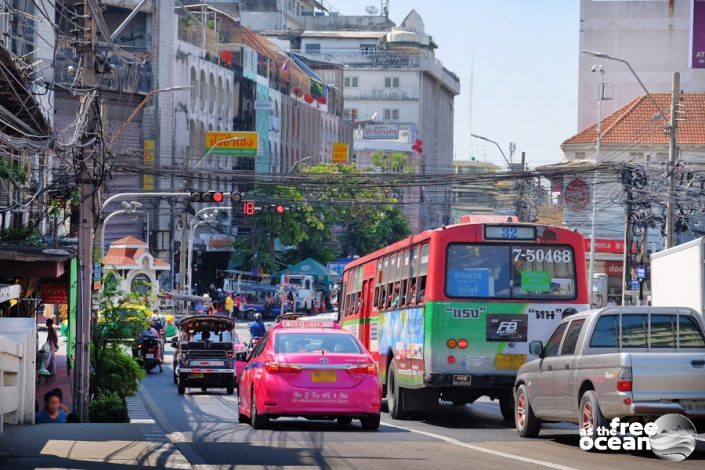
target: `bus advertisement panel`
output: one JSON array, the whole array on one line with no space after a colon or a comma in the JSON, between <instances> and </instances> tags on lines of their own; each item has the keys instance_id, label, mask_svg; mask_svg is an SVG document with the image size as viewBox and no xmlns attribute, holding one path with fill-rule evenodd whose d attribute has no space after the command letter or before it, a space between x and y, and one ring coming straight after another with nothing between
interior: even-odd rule
<instances>
[{"instance_id":1,"label":"bus advertisement panel","mask_svg":"<svg viewBox=\"0 0 705 470\"><path fill-rule=\"evenodd\" d=\"M385 383L392 417L403 417L410 411L429 409L438 404L439 399L457 404L470 403L483 395L498 399L505 419L514 417L512 388L517 369L525 362L533 359L528 350L529 341L545 340L563 317L589 308L586 273L584 243L582 235L565 229L528 224L509 224L467 223L422 233L355 261L346 267L342 283L340 323L357 335L378 361L381 378Z\"/></svg>"}]
</instances>

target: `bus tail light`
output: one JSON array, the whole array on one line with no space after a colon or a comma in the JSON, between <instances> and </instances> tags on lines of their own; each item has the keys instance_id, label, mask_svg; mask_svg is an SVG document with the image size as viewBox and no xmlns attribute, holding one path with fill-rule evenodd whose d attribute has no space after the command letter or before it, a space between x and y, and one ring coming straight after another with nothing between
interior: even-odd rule
<instances>
[{"instance_id":1,"label":"bus tail light","mask_svg":"<svg viewBox=\"0 0 705 470\"><path fill-rule=\"evenodd\" d=\"M467 340L463 339L462 339L458 341L458 346L460 349L464 349L467 348L468 344Z\"/></svg>"},{"instance_id":2,"label":"bus tail light","mask_svg":"<svg viewBox=\"0 0 705 470\"><path fill-rule=\"evenodd\" d=\"M447 358L448 363L452 364L455 363L455 359L456 360L454 356L452 355L448 356L448 360Z\"/></svg>"},{"instance_id":3,"label":"bus tail light","mask_svg":"<svg viewBox=\"0 0 705 470\"><path fill-rule=\"evenodd\" d=\"M447 342L447 346L451 349L454 349L457 345L457 341L453 339L449 339Z\"/></svg>"},{"instance_id":4,"label":"bus tail light","mask_svg":"<svg viewBox=\"0 0 705 470\"><path fill-rule=\"evenodd\" d=\"M353 374L365 374L376 375L377 371L375 364L355 364L357 365L352 365L347 368L348 373Z\"/></svg>"},{"instance_id":5,"label":"bus tail light","mask_svg":"<svg viewBox=\"0 0 705 470\"><path fill-rule=\"evenodd\" d=\"M297 373L301 371L302 367L296 364L281 363L275 362L265 362L265 369L268 373L272 374L279 373Z\"/></svg>"},{"instance_id":6,"label":"bus tail light","mask_svg":"<svg viewBox=\"0 0 705 470\"><path fill-rule=\"evenodd\" d=\"M617 390L620 392L632 392L632 373L631 368L623 368L618 371L617 377Z\"/></svg>"}]
</instances>

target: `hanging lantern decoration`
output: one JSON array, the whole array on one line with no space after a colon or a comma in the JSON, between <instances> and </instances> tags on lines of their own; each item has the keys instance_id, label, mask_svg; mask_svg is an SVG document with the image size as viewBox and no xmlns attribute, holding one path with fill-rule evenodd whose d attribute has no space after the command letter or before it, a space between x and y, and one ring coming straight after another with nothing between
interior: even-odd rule
<instances>
[{"instance_id":1,"label":"hanging lantern decoration","mask_svg":"<svg viewBox=\"0 0 705 470\"><path fill-rule=\"evenodd\" d=\"M317 102L322 105L326 104L326 98L324 96L320 96L318 97L317 98Z\"/></svg>"},{"instance_id":2,"label":"hanging lantern decoration","mask_svg":"<svg viewBox=\"0 0 705 470\"><path fill-rule=\"evenodd\" d=\"M303 97L303 90L299 87L295 87L293 90L293 94L298 98L300 98L302 95Z\"/></svg>"},{"instance_id":3,"label":"hanging lantern decoration","mask_svg":"<svg viewBox=\"0 0 705 470\"><path fill-rule=\"evenodd\" d=\"M309 104L313 103L314 99L313 95L309 94L306 94L304 97L304 101Z\"/></svg>"},{"instance_id":4,"label":"hanging lantern decoration","mask_svg":"<svg viewBox=\"0 0 705 470\"><path fill-rule=\"evenodd\" d=\"M233 59L232 53L226 50L222 50L220 54L220 59L221 57L222 62L228 65L232 63Z\"/></svg>"}]
</instances>

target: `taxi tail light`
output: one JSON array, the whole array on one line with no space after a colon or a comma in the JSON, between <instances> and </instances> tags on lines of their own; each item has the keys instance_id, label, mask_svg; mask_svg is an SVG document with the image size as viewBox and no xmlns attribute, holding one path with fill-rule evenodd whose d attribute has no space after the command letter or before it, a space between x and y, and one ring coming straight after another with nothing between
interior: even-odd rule
<instances>
[{"instance_id":1,"label":"taxi tail light","mask_svg":"<svg viewBox=\"0 0 705 470\"><path fill-rule=\"evenodd\" d=\"M632 392L632 373L631 368L621 368L617 375L617 390L620 392Z\"/></svg>"},{"instance_id":2,"label":"taxi tail light","mask_svg":"<svg viewBox=\"0 0 705 470\"><path fill-rule=\"evenodd\" d=\"M348 373L356 375L359 374L366 374L375 375L377 372L377 368L375 364L355 364L357 365L352 365L347 368Z\"/></svg>"},{"instance_id":3,"label":"taxi tail light","mask_svg":"<svg viewBox=\"0 0 705 470\"><path fill-rule=\"evenodd\" d=\"M297 373L301 371L302 367L296 364L292 364L273 362L265 362L265 369L268 373L272 374L279 373Z\"/></svg>"}]
</instances>

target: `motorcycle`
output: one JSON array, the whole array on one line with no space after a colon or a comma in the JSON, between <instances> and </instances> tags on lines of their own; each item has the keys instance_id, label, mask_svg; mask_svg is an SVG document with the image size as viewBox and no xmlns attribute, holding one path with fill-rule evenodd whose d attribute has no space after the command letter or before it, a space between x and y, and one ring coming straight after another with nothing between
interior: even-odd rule
<instances>
[{"instance_id":1,"label":"motorcycle","mask_svg":"<svg viewBox=\"0 0 705 470\"><path fill-rule=\"evenodd\" d=\"M261 337L252 337L249 342L247 350L248 352L248 357L249 357L254 349L257 345L261 339Z\"/></svg>"},{"instance_id":2,"label":"motorcycle","mask_svg":"<svg viewBox=\"0 0 705 470\"><path fill-rule=\"evenodd\" d=\"M149 337L141 340L133 354L135 358L141 358L146 372L148 373L160 364L159 349L159 340L156 338L149 338Z\"/></svg>"}]
</instances>

